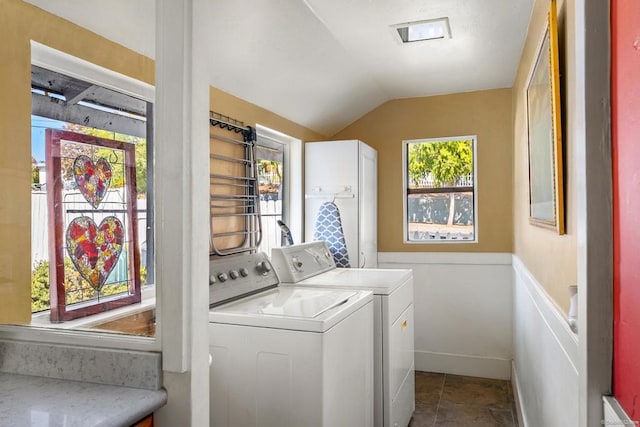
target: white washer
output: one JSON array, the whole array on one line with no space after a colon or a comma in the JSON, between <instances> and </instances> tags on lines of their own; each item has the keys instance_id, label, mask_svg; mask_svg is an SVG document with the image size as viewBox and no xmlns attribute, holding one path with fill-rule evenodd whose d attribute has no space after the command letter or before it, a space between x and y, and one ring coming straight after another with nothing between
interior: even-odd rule
<instances>
[{"instance_id":1,"label":"white washer","mask_svg":"<svg viewBox=\"0 0 640 427\"><path fill-rule=\"evenodd\" d=\"M215 306L209 313L209 338L212 361L210 372L210 426L257 426L369 426L373 424L373 335L373 298L371 292L287 287L277 287L278 279L264 254L252 254L211 262L210 300ZM228 302L236 291L250 295Z\"/></svg>"},{"instance_id":2,"label":"white washer","mask_svg":"<svg viewBox=\"0 0 640 427\"><path fill-rule=\"evenodd\" d=\"M368 290L374 292L374 426L379 427L407 427L415 408L415 401L413 303L413 276L411 270L401 269L337 269L324 242L311 242L293 246L272 249L272 262L279 276L282 286L302 286L327 289Z\"/></svg>"}]
</instances>

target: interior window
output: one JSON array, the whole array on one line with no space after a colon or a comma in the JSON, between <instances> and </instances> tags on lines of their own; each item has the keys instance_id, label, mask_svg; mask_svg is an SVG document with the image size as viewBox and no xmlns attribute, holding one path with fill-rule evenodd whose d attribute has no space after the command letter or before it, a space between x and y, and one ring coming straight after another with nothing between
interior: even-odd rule
<instances>
[{"instance_id":1,"label":"interior window","mask_svg":"<svg viewBox=\"0 0 640 427\"><path fill-rule=\"evenodd\" d=\"M150 336L155 334L155 306L153 239L152 160L151 103L103 86L33 65L32 70L32 307L32 325L74 327Z\"/></svg>"},{"instance_id":2,"label":"interior window","mask_svg":"<svg viewBox=\"0 0 640 427\"><path fill-rule=\"evenodd\" d=\"M460 242L477 241L476 194L475 155L476 136L458 137L404 141L403 161L405 228L404 242L409 243Z\"/></svg>"}]
</instances>

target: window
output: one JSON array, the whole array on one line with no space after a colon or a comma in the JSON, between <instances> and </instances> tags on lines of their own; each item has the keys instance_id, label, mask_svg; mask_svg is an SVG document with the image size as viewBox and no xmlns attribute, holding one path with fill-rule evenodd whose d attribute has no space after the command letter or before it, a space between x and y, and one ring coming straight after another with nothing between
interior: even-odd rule
<instances>
[{"instance_id":1,"label":"window","mask_svg":"<svg viewBox=\"0 0 640 427\"><path fill-rule=\"evenodd\" d=\"M475 151L476 153L476 136L463 136L458 137L431 139L409 140L403 143L404 214L404 243L461 242L477 242Z\"/></svg>"},{"instance_id":2,"label":"window","mask_svg":"<svg viewBox=\"0 0 640 427\"><path fill-rule=\"evenodd\" d=\"M32 191L32 325L99 330L142 335L155 335L155 305L153 239L153 174L152 105L153 89L147 85L34 43L32 52L36 53L32 68ZM53 54L55 66L47 61Z\"/></svg>"},{"instance_id":3,"label":"window","mask_svg":"<svg viewBox=\"0 0 640 427\"><path fill-rule=\"evenodd\" d=\"M291 239L300 244L302 231L301 176L301 141L265 127L257 125L257 149L259 185L261 203L260 208L261 212L263 236L259 250L270 254L271 248L284 246L289 243L282 228L278 225L278 221L282 221L290 229Z\"/></svg>"},{"instance_id":4,"label":"window","mask_svg":"<svg viewBox=\"0 0 640 427\"><path fill-rule=\"evenodd\" d=\"M258 136L258 140L256 153L258 160L257 164L259 181L260 205L260 210L262 225L262 239L259 250L263 252L270 253L271 248L284 245L284 236L277 221L284 221L283 216L287 210L284 204L284 193L286 189L286 182L284 172L284 152L287 147L283 143L274 142Z\"/></svg>"}]
</instances>

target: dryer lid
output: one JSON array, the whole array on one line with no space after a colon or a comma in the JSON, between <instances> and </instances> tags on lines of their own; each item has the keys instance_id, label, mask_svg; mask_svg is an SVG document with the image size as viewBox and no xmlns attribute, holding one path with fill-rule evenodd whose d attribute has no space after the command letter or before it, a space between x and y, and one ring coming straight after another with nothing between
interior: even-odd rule
<instances>
[{"instance_id":1,"label":"dryer lid","mask_svg":"<svg viewBox=\"0 0 640 427\"><path fill-rule=\"evenodd\" d=\"M301 281L296 284L298 286L320 286L328 288L359 289L365 289L380 295L389 295L406 282L412 278L412 270L406 269L334 269L313 277Z\"/></svg>"}]
</instances>

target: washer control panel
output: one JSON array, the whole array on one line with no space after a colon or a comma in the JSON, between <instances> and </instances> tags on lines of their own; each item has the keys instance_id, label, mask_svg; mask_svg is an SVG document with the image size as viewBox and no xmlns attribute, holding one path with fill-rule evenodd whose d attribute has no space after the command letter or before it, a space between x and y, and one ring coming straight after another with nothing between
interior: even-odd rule
<instances>
[{"instance_id":1,"label":"washer control panel","mask_svg":"<svg viewBox=\"0 0 640 427\"><path fill-rule=\"evenodd\" d=\"M281 282L294 283L298 282L336 268L334 260L324 240L277 248L273 248L271 253L273 265Z\"/></svg>"},{"instance_id":2,"label":"washer control panel","mask_svg":"<svg viewBox=\"0 0 640 427\"><path fill-rule=\"evenodd\" d=\"M278 278L266 254L262 253L256 253L214 258L210 259L209 292L209 305L216 305L229 300L275 286L279 283Z\"/></svg>"}]
</instances>

